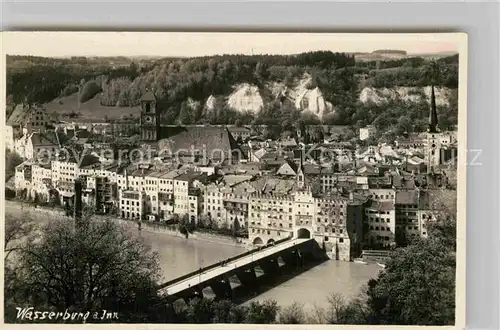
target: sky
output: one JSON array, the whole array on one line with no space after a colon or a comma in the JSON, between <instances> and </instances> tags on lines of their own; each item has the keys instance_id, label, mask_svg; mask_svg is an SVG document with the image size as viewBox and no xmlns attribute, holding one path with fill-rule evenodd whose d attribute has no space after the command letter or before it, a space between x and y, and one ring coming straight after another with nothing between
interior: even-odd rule
<instances>
[{"instance_id":1,"label":"sky","mask_svg":"<svg viewBox=\"0 0 500 330\"><path fill-rule=\"evenodd\" d=\"M15 55L27 55L53 57L80 56L171 56L185 57L221 54L294 54L308 51L323 50L346 52L371 52L378 49L391 49L404 50L411 54L445 52L458 52L460 39L464 34L433 34L429 33L413 34L362 34L356 33L348 34L318 33L239 33L159 32L3 32L1 44L4 54Z\"/></svg>"}]
</instances>

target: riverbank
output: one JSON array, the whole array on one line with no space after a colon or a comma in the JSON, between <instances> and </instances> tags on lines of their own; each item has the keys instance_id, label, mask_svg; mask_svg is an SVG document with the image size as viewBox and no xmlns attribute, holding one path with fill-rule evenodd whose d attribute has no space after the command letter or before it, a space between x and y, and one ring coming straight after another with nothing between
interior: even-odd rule
<instances>
[{"instance_id":1,"label":"riverbank","mask_svg":"<svg viewBox=\"0 0 500 330\"><path fill-rule=\"evenodd\" d=\"M20 202L21 201L6 200L5 203L6 209L6 213L22 214L24 212L42 214L47 217L66 217L64 211L56 208L43 207L39 206L35 208L32 204ZM190 240L197 240L224 245L247 248L247 240L238 238L237 242L235 238L231 237L198 231L193 233L189 233L188 238ZM185 235L180 233L180 232L161 225L147 222L142 222L141 230L143 231L176 237L185 238ZM121 219L121 218L109 216L112 219L123 225L132 228L130 229L137 228L137 223L134 221ZM97 218L104 219L104 216L96 215ZM34 217L35 220L43 220L38 217Z\"/></svg>"}]
</instances>

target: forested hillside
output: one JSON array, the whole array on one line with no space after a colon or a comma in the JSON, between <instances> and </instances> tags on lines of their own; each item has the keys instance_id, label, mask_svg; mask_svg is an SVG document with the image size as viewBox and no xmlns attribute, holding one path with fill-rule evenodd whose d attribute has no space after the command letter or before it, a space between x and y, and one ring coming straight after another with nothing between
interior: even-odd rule
<instances>
[{"instance_id":1,"label":"forested hillside","mask_svg":"<svg viewBox=\"0 0 500 330\"><path fill-rule=\"evenodd\" d=\"M373 123L383 131L395 134L411 130L416 131L424 129L428 108L425 87L431 85L446 88L446 101L438 109L443 118L445 127L456 124L457 102L456 89L458 85L458 56L445 57L433 62L417 57L383 61L355 61L354 55L324 51L292 55L226 55L192 58L170 58L136 61L124 58L92 59L86 58L56 59L48 58L9 56L7 62L7 97L10 105L24 101L43 104L58 98L75 95L79 104L98 98L101 106L122 108L137 106L141 95L148 89L154 91L162 110L162 123L262 124L289 125L299 122L351 125L353 128ZM397 95L401 87L414 87L410 93L422 95L416 103L414 98L388 97L385 102L371 101L371 97L361 97L362 91L383 89L395 90ZM249 111L239 108L234 104L258 104ZM246 86L246 92L238 91L238 86ZM311 102L323 102L311 108ZM307 110L321 108L321 113Z\"/></svg>"}]
</instances>

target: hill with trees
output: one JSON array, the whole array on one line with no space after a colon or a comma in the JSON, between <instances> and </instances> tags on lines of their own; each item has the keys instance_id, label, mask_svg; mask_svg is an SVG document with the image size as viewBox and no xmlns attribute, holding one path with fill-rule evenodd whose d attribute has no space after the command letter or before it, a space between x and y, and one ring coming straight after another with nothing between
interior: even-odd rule
<instances>
[{"instance_id":1,"label":"hill with trees","mask_svg":"<svg viewBox=\"0 0 500 330\"><path fill-rule=\"evenodd\" d=\"M190 58L165 58L136 61L120 59L82 58L57 59L49 58L9 56L7 62L7 104L26 102L44 104L58 102L66 97L73 97L78 100L78 107L93 102L100 105L99 113L104 113L103 108L137 108L141 96L148 89L154 92L162 110L161 119L163 124L264 124L281 126L285 123L324 124L348 125L356 129L368 123L376 122L383 131L402 131L395 120L414 123L412 130L421 130L427 114L427 97L422 97L417 102L413 99L389 98L387 102L366 102L360 97L366 88L376 91L389 89L398 92L400 88L413 88L412 93L425 95L425 91L431 84L446 89L446 100L440 112L450 119L446 126L456 125L458 74L458 55L440 58L433 62L424 58L414 57L380 61L356 61L353 54L317 51L293 55L224 55ZM428 67L434 62L437 68L431 78ZM239 108L234 104L248 104L252 111L245 111L245 106ZM123 111L110 111L111 116L119 117ZM238 86L246 86L244 92L238 90ZM61 108L69 107L61 103Z\"/></svg>"}]
</instances>

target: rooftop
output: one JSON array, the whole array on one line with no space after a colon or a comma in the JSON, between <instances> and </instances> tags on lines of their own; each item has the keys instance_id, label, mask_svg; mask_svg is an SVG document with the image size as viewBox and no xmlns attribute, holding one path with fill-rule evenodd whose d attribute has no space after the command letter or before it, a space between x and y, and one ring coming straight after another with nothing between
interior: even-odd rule
<instances>
[{"instance_id":1,"label":"rooftop","mask_svg":"<svg viewBox=\"0 0 500 330\"><path fill-rule=\"evenodd\" d=\"M227 129L223 127L206 126L208 127L180 127L175 130L171 129L165 130L167 136L158 142L158 148L161 150L169 150L174 154L185 154L192 155L193 153L199 155L204 155L211 159L228 158L229 154L235 150L239 150L237 143Z\"/></svg>"},{"instance_id":2,"label":"rooftop","mask_svg":"<svg viewBox=\"0 0 500 330\"><path fill-rule=\"evenodd\" d=\"M59 137L58 137L56 132L54 131L48 131L43 133L37 132L32 133L31 137L31 141L33 145L34 146L55 146L53 145L59 146Z\"/></svg>"},{"instance_id":3,"label":"rooftop","mask_svg":"<svg viewBox=\"0 0 500 330\"><path fill-rule=\"evenodd\" d=\"M409 205L407 204L418 205L419 203L419 192L415 190L411 190L409 191L396 191L396 196L395 201L396 199L396 204L404 204Z\"/></svg>"},{"instance_id":4,"label":"rooftop","mask_svg":"<svg viewBox=\"0 0 500 330\"><path fill-rule=\"evenodd\" d=\"M395 204L391 201L379 201L371 200L370 205L367 207L373 210L374 209L380 211L390 211L395 209Z\"/></svg>"},{"instance_id":5,"label":"rooftop","mask_svg":"<svg viewBox=\"0 0 500 330\"><path fill-rule=\"evenodd\" d=\"M175 180L180 181L185 181L189 182L193 180L199 179L205 175L204 173L191 171L190 172L186 172L174 178Z\"/></svg>"},{"instance_id":6,"label":"rooftop","mask_svg":"<svg viewBox=\"0 0 500 330\"><path fill-rule=\"evenodd\" d=\"M145 102L152 101L156 101L156 99L154 95L151 91L146 91L146 93L142 95L141 99L139 100L143 101L147 101Z\"/></svg>"},{"instance_id":7,"label":"rooftop","mask_svg":"<svg viewBox=\"0 0 500 330\"><path fill-rule=\"evenodd\" d=\"M13 111L7 120L7 125L12 126L14 126L22 124L26 118L29 109L22 104L18 104L14 109Z\"/></svg>"},{"instance_id":8,"label":"rooftop","mask_svg":"<svg viewBox=\"0 0 500 330\"><path fill-rule=\"evenodd\" d=\"M224 182L230 187L234 186L240 183L251 180L254 177L251 175L225 175L223 179Z\"/></svg>"}]
</instances>

